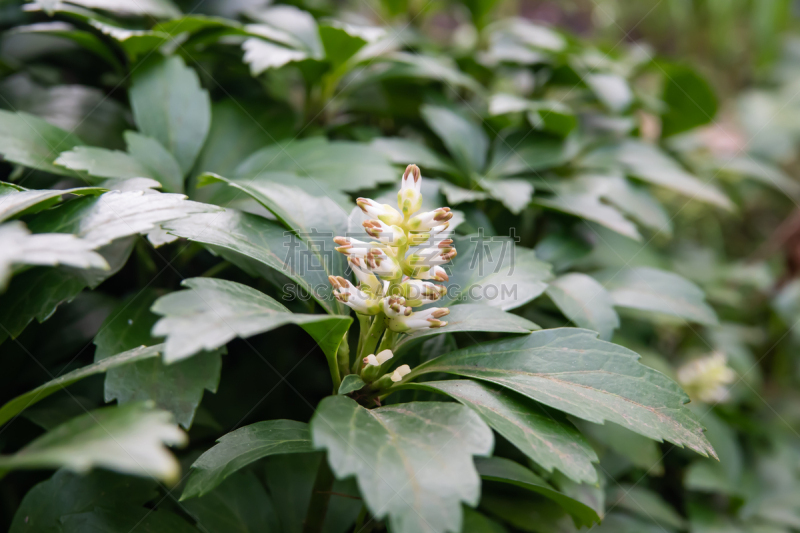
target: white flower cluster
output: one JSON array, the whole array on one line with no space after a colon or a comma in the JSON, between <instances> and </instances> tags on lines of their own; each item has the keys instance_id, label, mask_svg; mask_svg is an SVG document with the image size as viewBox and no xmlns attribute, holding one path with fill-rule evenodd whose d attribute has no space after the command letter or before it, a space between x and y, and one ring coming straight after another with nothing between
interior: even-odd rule
<instances>
[{"instance_id":1,"label":"white flower cluster","mask_svg":"<svg viewBox=\"0 0 800 533\"><path fill-rule=\"evenodd\" d=\"M727 386L734 381L736 374L727 364L727 357L722 352L714 352L707 356L695 359L681 366L677 372L678 380L690 398L708 403L721 403L727 401L730 397L730 392Z\"/></svg>"},{"instance_id":2,"label":"white flower cluster","mask_svg":"<svg viewBox=\"0 0 800 533\"><path fill-rule=\"evenodd\" d=\"M368 242L346 237L336 237L337 251L346 255L350 266L360 283L357 287L343 277L329 276L336 299L363 315L385 315L387 328L395 332L408 332L419 329L445 326L447 322L439 320L450 312L445 308L433 308L415 312L412 308L434 302L446 294L446 288L431 281L447 281L448 277L442 266L457 255L452 241L449 237L449 221L453 215L448 206L416 214L422 203L420 169L415 165L409 165L403 175L401 187L397 195L400 211L387 204L380 204L371 199L359 198L356 203L371 219L363 222L364 230L376 241Z\"/></svg>"}]
</instances>

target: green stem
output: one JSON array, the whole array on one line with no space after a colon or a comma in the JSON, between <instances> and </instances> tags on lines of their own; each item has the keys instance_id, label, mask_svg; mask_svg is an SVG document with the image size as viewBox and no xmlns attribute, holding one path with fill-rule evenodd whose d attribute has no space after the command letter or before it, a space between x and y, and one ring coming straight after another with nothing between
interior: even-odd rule
<instances>
[{"instance_id":1,"label":"green stem","mask_svg":"<svg viewBox=\"0 0 800 533\"><path fill-rule=\"evenodd\" d=\"M389 330L387 330L384 335L379 346L376 351L378 353L386 349L393 349L395 340L397 336L396 332Z\"/></svg>"},{"instance_id":2,"label":"green stem","mask_svg":"<svg viewBox=\"0 0 800 533\"><path fill-rule=\"evenodd\" d=\"M338 370L341 379L349 373L350 355L350 349L348 341L348 332L345 332L342 340L339 346L337 353ZM336 390L338 391L338 386Z\"/></svg>"},{"instance_id":3,"label":"green stem","mask_svg":"<svg viewBox=\"0 0 800 533\"><path fill-rule=\"evenodd\" d=\"M311 498L305 520L303 526L303 533L321 533L327 511L332 488L334 481L334 476L328 465L327 457L323 457L313 486Z\"/></svg>"},{"instance_id":4,"label":"green stem","mask_svg":"<svg viewBox=\"0 0 800 533\"><path fill-rule=\"evenodd\" d=\"M365 339L361 352L358 355L357 361L359 372L360 370L363 358L370 354L375 353L375 349L382 335L386 328L385 319L385 315L381 312L374 317L372 324Z\"/></svg>"},{"instance_id":5,"label":"green stem","mask_svg":"<svg viewBox=\"0 0 800 533\"><path fill-rule=\"evenodd\" d=\"M358 516L355 527L353 531L355 533L368 533L372 528L373 520L368 520L369 514L366 505L363 505L361 510Z\"/></svg>"},{"instance_id":6,"label":"green stem","mask_svg":"<svg viewBox=\"0 0 800 533\"><path fill-rule=\"evenodd\" d=\"M370 327L370 322L371 318L369 316L356 313L356 315L359 321L360 328L358 346L356 352L356 357L352 364L351 373L358 373L360 364L360 359L364 343Z\"/></svg>"}]
</instances>

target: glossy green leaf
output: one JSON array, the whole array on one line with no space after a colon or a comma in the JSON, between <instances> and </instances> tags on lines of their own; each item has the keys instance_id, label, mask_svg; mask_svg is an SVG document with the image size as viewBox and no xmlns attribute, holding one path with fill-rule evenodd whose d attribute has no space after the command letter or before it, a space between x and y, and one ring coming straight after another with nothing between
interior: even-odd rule
<instances>
[{"instance_id":1,"label":"glossy green leaf","mask_svg":"<svg viewBox=\"0 0 800 533\"><path fill-rule=\"evenodd\" d=\"M683 530L685 526L685 520L668 504L657 494L641 486L620 485L610 490L608 501L609 506L628 511L648 522L653 522L670 528Z\"/></svg>"},{"instance_id":2,"label":"glossy green leaf","mask_svg":"<svg viewBox=\"0 0 800 533\"><path fill-rule=\"evenodd\" d=\"M160 142L155 139L132 131L124 132L129 153L143 165L149 172L149 176L161 183L165 192L184 193L183 174L178 162L173 156Z\"/></svg>"},{"instance_id":3,"label":"glossy green leaf","mask_svg":"<svg viewBox=\"0 0 800 533\"><path fill-rule=\"evenodd\" d=\"M172 412L177 422L186 429L190 427L205 390L216 393L222 363L219 351L199 354L190 361L167 365L158 358L146 360L108 370L105 381L105 402L116 401L120 404L149 400L154 401L157 407ZM135 346L158 344L159 340L151 336L151 330L159 317L150 311L150 307L159 295L157 291L143 290L130 299L124 301L113 311L100 327L100 331L95 338L95 361L99 362L113 354Z\"/></svg>"},{"instance_id":4,"label":"glossy green leaf","mask_svg":"<svg viewBox=\"0 0 800 533\"><path fill-rule=\"evenodd\" d=\"M320 40L318 24L312 14L308 12L291 5L275 5L267 8L253 11L252 15L258 22L271 27L274 31L269 34L270 38L281 42L294 44L298 48L306 50L312 58L323 59L324 51ZM283 33L283 36L276 35L275 31Z\"/></svg>"},{"instance_id":5,"label":"glossy green leaf","mask_svg":"<svg viewBox=\"0 0 800 533\"><path fill-rule=\"evenodd\" d=\"M347 31L345 26L331 22L331 23L321 25L319 28L319 35L325 51L326 60L331 63L333 68L339 67L357 53L367 42L363 37Z\"/></svg>"},{"instance_id":6,"label":"glossy green leaf","mask_svg":"<svg viewBox=\"0 0 800 533\"><path fill-rule=\"evenodd\" d=\"M705 301L705 295L701 289L686 279L674 273L647 267L637 267L619 270L615 269L597 273L593 276L603 285L610 294L615 306L676 317L692 322L714 326L718 322L715 312Z\"/></svg>"},{"instance_id":7,"label":"glossy green leaf","mask_svg":"<svg viewBox=\"0 0 800 533\"><path fill-rule=\"evenodd\" d=\"M374 187L380 183L399 182L402 172L398 171L381 152L367 144L348 141L332 141L319 137L290 141L285 146L273 145L265 147L249 157L237 168L234 178L238 180L251 180L263 174L278 172L290 172L319 182L324 189L328 188L345 191L355 191Z\"/></svg>"},{"instance_id":8,"label":"glossy green leaf","mask_svg":"<svg viewBox=\"0 0 800 533\"><path fill-rule=\"evenodd\" d=\"M530 398L582 419L599 423L609 420L655 440L666 440L680 446L686 446L700 454L717 456L703 434L703 429L694 413L684 406L688 398L678 385L663 375L637 362L638 355L620 346L598 340L594 332L572 328L536 331L528 335L470 347L446 354L413 369L406 379L433 372L444 372L488 381L523 394Z\"/></svg>"},{"instance_id":9,"label":"glossy green leaf","mask_svg":"<svg viewBox=\"0 0 800 533\"><path fill-rule=\"evenodd\" d=\"M390 137L383 137L372 139L370 146L383 154L393 163L401 165L416 164L424 170L438 170L450 173L454 172L458 172L451 164L434 151L423 144L409 139Z\"/></svg>"},{"instance_id":10,"label":"glossy green leaf","mask_svg":"<svg viewBox=\"0 0 800 533\"><path fill-rule=\"evenodd\" d=\"M559 166L565 163L569 157L568 147L564 140L553 136L532 134L527 133L505 136L501 135L495 140L491 158L486 171L488 176L510 176L523 174L536 175L540 170Z\"/></svg>"},{"instance_id":11,"label":"glossy green leaf","mask_svg":"<svg viewBox=\"0 0 800 533\"><path fill-rule=\"evenodd\" d=\"M595 94L600 101L608 108L612 111L618 113L624 111L631 105L634 95L626 79L616 74L608 73L594 73L583 76L583 80Z\"/></svg>"},{"instance_id":12,"label":"glossy green leaf","mask_svg":"<svg viewBox=\"0 0 800 533\"><path fill-rule=\"evenodd\" d=\"M449 274L448 293L441 301L446 305L461 303L477 303L507 310L518 307L539 296L547 287L546 280L551 276L550 265L538 260L532 250L515 245L514 241L507 237L489 237L477 235L453 237L458 254L451 265L446 265Z\"/></svg>"},{"instance_id":13,"label":"glossy green leaf","mask_svg":"<svg viewBox=\"0 0 800 533\"><path fill-rule=\"evenodd\" d=\"M559 277L549 283L546 293L567 318L578 326L597 331L603 340L609 340L615 329L619 327L619 318L613 307L614 303L610 295L603 286L590 276L580 273L570 273Z\"/></svg>"},{"instance_id":14,"label":"glossy green leaf","mask_svg":"<svg viewBox=\"0 0 800 533\"><path fill-rule=\"evenodd\" d=\"M224 345L235 337L245 338L289 324L297 324L310 334L317 342L329 360L334 360L340 343L353 320L348 316L313 315L292 313L278 302L257 290L238 283L211 278L192 278L183 281L182 285L190 289L169 294L156 301L152 308L153 312L163 317L153 327L153 335L166 337L164 357L165 362L170 363L184 359L202 350L212 350Z\"/></svg>"},{"instance_id":15,"label":"glossy green leaf","mask_svg":"<svg viewBox=\"0 0 800 533\"><path fill-rule=\"evenodd\" d=\"M61 201L63 195L68 194L81 195L97 195L105 192L105 188L95 187L88 187L59 190L33 190L5 183L0 183L0 222L14 217L33 214L53 206Z\"/></svg>"},{"instance_id":16,"label":"glossy green leaf","mask_svg":"<svg viewBox=\"0 0 800 533\"><path fill-rule=\"evenodd\" d=\"M85 241L73 235L53 233L41 234L31 234L22 222L15 221L0 225L0 292L4 290L13 272L13 268L25 265L46 265L53 266L62 265L80 269L95 269L106 270L110 268L105 259L93 250L95 246L90 242Z\"/></svg>"},{"instance_id":17,"label":"glossy green leaf","mask_svg":"<svg viewBox=\"0 0 800 533\"><path fill-rule=\"evenodd\" d=\"M161 223L193 214L218 210L215 206L188 201L184 195L156 192L146 193L142 190L126 192L110 191L98 197L82 197L63 204L39 215L29 223L29 228L35 233L72 233L95 247L99 247L126 236L149 232L157 228Z\"/></svg>"},{"instance_id":18,"label":"glossy green leaf","mask_svg":"<svg viewBox=\"0 0 800 533\"><path fill-rule=\"evenodd\" d=\"M195 461L185 488L181 497L182 500L204 495L210 492L232 474L259 459L275 454L306 453L313 451L307 424L289 420L269 420L243 427L221 437L216 445L208 450Z\"/></svg>"},{"instance_id":19,"label":"glossy green leaf","mask_svg":"<svg viewBox=\"0 0 800 533\"><path fill-rule=\"evenodd\" d=\"M364 387L366 384L360 376L356 374L347 374L342 380L342 382L336 394L344 395L348 394L352 392L357 391Z\"/></svg>"},{"instance_id":20,"label":"glossy green leaf","mask_svg":"<svg viewBox=\"0 0 800 533\"><path fill-rule=\"evenodd\" d=\"M239 472L227 479L217 489L202 497L190 499L180 504L198 523L207 533L256 533L278 531L280 527L272 500L256 475L251 472Z\"/></svg>"},{"instance_id":21,"label":"glossy green leaf","mask_svg":"<svg viewBox=\"0 0 800 533\"><path fill-rule=\"evenodd\" d=\"M600 522L601 518L594 509L560 492L530 470L519 464L508 459L497 457L475 458L476 467L481 477L486 480L512 484L525 489L535 492L552 500L574 517L577 527L589 526Z\"/></svg>"},{"instance_id":22,"label":"glossy green leaf","mask_svg":"<svg viewBox=\"0 0 800 533\"><path fill-rule=\"evenodd\" d=\"M423 105L420 110L421 115L431 129L438 135L462 170L467 173L474 173L481 172L485 165L489 144L489 140L480 123L473 117L467 117L460 113L445 107L430 105Z\"/></svg>"},{"instance_id":23,"label":"glossy green leaf","mask_svg":"<svg viewBox=\"0 0 800 533\"><path fill-rule=\"evenodd\" d=\"M642 469L649 474L656 476L663 475L662 453L657 442L651 440L616 424L607 422L602 425L590 423L578 420L577 424L582 433L601 446L609 448L633 465ZM720 453L715 445L715 452ZM709 461L716 464L717 462L709 459Z\"/></svg>"},{"instance_id":24,"label":"glossy green leaf","mask_svg":"<svg viewBox=\"0 0 800 533\"><path fill-rule=\"evenodd\" d=\"M513 214L518 215L530 204L534 190L534 186L528 181L520 179L515 179L508 178L501 180L481 180L480 185L484 189L495 199L503 203Z\"/></svg>"},{"instance_id":25,"label":"glossy green leaf","mask_svg":"<svg viewBox=\"0 0 800 533\"><path fill-rule=\"evenodd\" d=\"M0 456L0 470L50 468L66 467L77 472L85 472L94 467L101 467L120 472L143 476L153 476L170 483L178 481L180 466L164 445L182 445L186 443L186 435L174 424L170 413L153 409L153 403L144 403L97 409L70 420L34 440L12 455Z\"/></svg>"},{"instance_id":26,"label":"glossy green leaf","mask_svg":"<svg viewBox=\"0 0 800 533\"><path fill-rule=\"evenodd\" d=\"M186 66L180 56L171 56L167 58L153 59L133 72L131 89L129 93L135 120L142 133L157 140L174 156L184 174L188 173L203 145L210 126L211 112L208 93L201 88L197 74L192 68Z\"/></svg>"},{"instance_id":27,"label":"glossy green leaf","mask_svg":"<svg viewBox=\"0 0 800 533\"><path fill-rule=\"evenodd\" d=\"M367 410L345 396L332 396L321 401L311 422L312 437L315 447L326 449L330 466L336 476L342 478L355 475L366 504L376 518L389 517L392 530L398 533L459 531L462 523L461 503L477 505L481 485L472 462L472 455L488 455L494 446L491 431L476 414L467 408L454 403L418 402Z\"/></svg>"},{"instance_id":28,"label":"glossy green leaf","mask_svg":"<svg viewBox=\"0 0 800 533\"><path fill-rule=\"evenodd\" d=\"M143 166L137 159L122 151L86 146L77 146L70 151L62 152L53 164L77 171L84 171L94 177L124 179L138 177L153 177L148 169Z\"/></svg>"},{"instance_id":29,"label":"glossy green leaf","mask_svg":"<svg viewBox=\"0 0 800 533\"><path fill-rule=\"evenodd\" d=\"M26 494L15 515L9 533L32 533L37 532L56 533L61 531L61 518L73 514L87 512L98 506L141 505L157 496L155 480L128 476L98 469L85 474L77 474L62 468L50 478L36 485Z\"/></svg>"},{"instance_id":30,"label":"glossy green leaf","mask_svg":"<svg viewBox=\"0 0 800 533\"><path fill-rule=\"evenodd\" d=\"M0 424L3 424L25 409L44 399L54 393L80 380L90 376L103 373L117 367L130 364L147 359L158 357L162 353L163 345L156 345L149 347L138 347L106 358L93 364L71 371L11 400L0 408Z\"/></svg>"},{"instance_id":31,"label":"glossy green leaf","mask_svg":"<svg viewBox=\"0 0 800 533\"><path fill-rule=\"evenodd\" d=\"M716 95L708 82L697 71L685 65L673 64L658 65L664 76L662 98L666 107L665 111L661 116L661 132L663 137L668 137L675 134L680 133L713 121L718 107Z\"/></svg>"},{"instance_id":32,"label":"glossy green leaf","mask_svg":"<svg viewBox=\"0 0 800 533\"><path fill-rule=\"evenodd\" d=\"M0 109L0 154L9 162L51 173L72 176L77 174L73 171L54 165L55 160L61 152L71 149L83 143L77 136L53 125L38 117L23 112L15 113Z\"/></svg>"},{"instance_id":33,"label":"glossy green leaf","mask_svg":"<svg viewBox=\"0 0 800 533\"><path fill-rule=\"evenodd\" d=\"M330 314L344 313L344 308L333 298L326 271L318 265L310 264L309 259L316 257L316 253L308 249L308 243L290 234L282 225L259 216L241 212L233 209L226 209L220 212L196 215L166 223L162 226L170 233L209 246L211 250L255 276L259 275L274 281L278 272L287 277L309 294ZM284 284L286 278L277 278L276 284ZM336 253L331 249L330 254Z\"/></svg>"},{"instance_id":34,"label":"glossy green leaf","mask_svg":"<svg viewBox=\"0 0 800 533\"><path fill-rule=\"evenodd\" d=\"M446 316L447 325L440 328L426 328L418 330L404 336L396 345L395 352L400 351L402 347L406 348L417 340L440 334L463 332L485 332L498 333L525 334L541 328L535 324L524 318L491 306L479 304L460 304L451 307L450 314Z\"/></svg>"},{"instance_id":35,"label":"glossy green leaf","mask_svg":"<svg viewBox=\"0 0 800 533\"><path fill-rule=\"evenodd\" d=\"M309 58L308 53L302 50L297 50L274 44L268 41L257 38L249 38L242 45L244 52L244 62L248 64L250 68L251 75L257 76L270 69L279 68L289 63L294 62L302 61Z\"/></svg>"},{"instance_id":36,"label":"glossy green leaf","mask_svg":"<svg viewBox=\"0 0 800 533\"><path fill-rule=\"evenodd\" d=\"M478 512L467 506L463 506L463 520L462 533L507 533L507 530L499 523Z\"/></svg>"},{"instance_id":37,"label":"glossy green leaf","mask_svg":"<svg viewBox=\"0 0 800 533\"><path fill-rule=\"evenodd\" d=\"M432 391L448 395L476 412L496 431L512 443L522 452L550 473L556 469L578 482L597 483L597 473L592 463L598 460L596 454L584 437L567 420L558 420L536 403L522 396L492 384L469 380L449 380L445 381L433 381L407 385L411 388Z\"/></svg>"},{"instance_id":38,"label":"glossy green leaf","mask_svg":"<svg viewBox=\"0 0 800 533\"><path fill-rule=\"evenodd\" d=\"M179 16L180 12L174 4L169 0L70 0L69 3L88 8L113 12L122 15L148 15L160 18L169 18Z\"/></svg>"}]
</instances>

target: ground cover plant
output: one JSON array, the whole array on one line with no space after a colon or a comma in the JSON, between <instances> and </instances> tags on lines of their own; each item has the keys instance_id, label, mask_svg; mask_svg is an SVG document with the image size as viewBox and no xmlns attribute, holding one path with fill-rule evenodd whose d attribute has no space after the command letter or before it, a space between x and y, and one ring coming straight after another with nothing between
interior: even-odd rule
<instances>
[{"instance_id":1,"label":"ground cover plant","mask_svg":"<svg viewBox=\"0 0 800 533\"><path fill-rule=\"evenodd\" d=\"M796 179L798 57L794 41L780 34L785 53L759 56L761 76L718 98L711 82L691 65L638 42L604 42L531 20L503 3L310 2L123 0L40 0L0 4L0 366L0 524L13 532L512 532L788 532L800 529L800 415L796 323L800 317L796 213L800 187Z\"/></svg>"}]
</instances>

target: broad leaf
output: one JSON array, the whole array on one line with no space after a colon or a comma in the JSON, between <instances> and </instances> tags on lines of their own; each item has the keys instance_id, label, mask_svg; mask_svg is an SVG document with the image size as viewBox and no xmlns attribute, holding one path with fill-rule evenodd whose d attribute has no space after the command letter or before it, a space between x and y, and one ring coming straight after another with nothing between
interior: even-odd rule
<instances>
[{"instance_id":1,"label":"broad leaf","mask_svg":"<svg viewBox=\"0 0 800 533\"><path fill-rule=\"evenodd\" d=\"M462 303L478 303L506 310L518 307L539 296L547 287L545 281L551 276L550 265L538 260L532 250L517 246L512 239L505 237L488 237L480 235L454 237L455 244L458 254L452 265L447 265L450 281L447 286L448 292L442 301L447 305Z\"/></svg>"},{"instance_id":2,"label":"broad leaf","mask_svg":"<svg viewBox=\"0 0 800 533\"><path fill-rule=\"evenodd\" d=\"M156 139L142 135L132 131L125 132L125 138L129 153L141 163L149 172L149 176L161 183L165 192L184 193L183 178L183 173L178 162L168 150Z\"/></svg>"},{"instance_id":3,"label":"broad leaf","mask_svg":"<svg viewBox=\"0 0 800 533\"><path fill-rule=\"evenodd\" d=\"M647 522L651 522L682 531L686 526L685 521L674 509L657 494L641 486L627 485L619 485L609 492L608 503L610 507L625 510L637 515Z\"/></svg>"},{"instance_id":4,"label":"broad leaf","mask_svg":"<svg viewBox=\"0 0 800 533\"><path fill-rule=\"evenodd\" d=\"M484 480L497 481L515 485L542 495L556 502L573 517L578 527L589 526L600 522L601 518L595 510L581 502L570 497L557 490L540 477L520 464L505 458L495 457L488 458L476 458L475 462L479 473Z\"/></svg>"},{"instance_id":5,"label":"broad leaf","mask_svg":"<svg viewBox=\"0 0 800 533\"><path fill-rule=\"evenodd\" d=\"M75 370L58 377L40 386L9 401L0 408L0 426L25 409L46 398L52 394L78 381L90 376L103 373L115 368L147 359L158 357L161 353L163 346L158 345L149 347L138 347Z\"/></svg>"},{"instance_id":6,"label":"broad leaf","mask_svg":"<svg viewBox=\"0 0 800 533\"><path fill-rule=\"evenodd\" d=\"M65 194L84 195L97 195L105 192L105 188L95 187L89 187L59 190L31 190L5 183L0 183L0 221L19 216L29 215L41 211L59 203Z\"/></svg>"},{"instance_id":7,"label":"broad leaf","mask_svg":"<svg viewBox=\"0 0 800 533\"><path fill-rule=\"evenodd\" d=\"M697 72L688 66L677 64L667 64L663 66L659 65L659 69L664 73L664 82L662 98L666 106L665 112L661 115L661 133L664 138L708 123L714 120L718 107L716 95L708 82Z\"/></svg>"},{"instance_id":8,"label":"broad leaf","mask_svg":"<svg viewBox=\"0 0 800 533\"><path fill-rule=\"evenodd\" d=\"M567 318L578 326L597 331L603 340L609 340L615 329L619 327L619 318L613 307L615 302L603 286L590 276L580 273L570 273L550 281L546 293Z\"/></svg>"},{"instance_id":9,"label":"broad leaf","mask_svg":"<svg viewBox=\"0 0 800 533\"><path fill-rule=\"evenodd\" d=\"M259 275L271 280L276 280L276 272L284 275L313 297L330 314L342 313L346 310L333 298L326 272L322 266L313 263L312 259L317 257L316 252L309 250L306 242L287 231L279 224L259 216L225 208L222 212L194 215L182 220L177 220L165 223L163 227L170 233L208 246L213 251L255 276ZM284 284L286 278L278 278L277 284ZM331 249L330 254L337 253Z\"/></svg>"},{"instance_id":10,"label":"broad leaf","mask_svg":"<svg viewBox=\"0 0 800 533\"><path fill-rule=\"evenodd\" d=\"M717 456L703 434L703 429L694 413L684 406L688 398L678 385L662 374L639 363L637 354L617 345L598 340L594 332L571 328L537 331L528 335L470 347L446 354L413 369L406 379L433 372L444 372L488 381L524 394L530 398L585 420L599 423L609 420L655 440L666 440L680 446L687 446L699 454Z\"/></svg>"},{"instance_id":11,"label":"broad leaf","mask_svg":"<svg viewBox=\"0 0 800 533\"><path fill-rule=\"evenodd\" d=\"M0 470L66 467L77 472L85 472L94 467L101 467L120 472L143 476L153 476L170 483L178 481L180 466L164 445L182 445L186 443L186 435L174 424L170 413L153 409L150 402L102 408L77 417L57 427L31 442L13 455L0 456Z\"/></svg>"},{"instance_id":12,"label":"broad leaf","mask_svg":"<svg viewBox=\"0 0 800 533\"><path fill-rule=\"evenodd\" d=\"M476 511L469 507L465 506L463 508L464 515L463 518L463 526L462 531L465 533L507 533L507 530L499 523Z\"/></svg>"},{"instance_id":13,"label":"broad leaf","mask_svg":"<svg viewBox=\"0 0 800 533\"><path fill-rule=\"evenodd\" d=\"M210 278L190 278L181 283L190 290L171 293L157 300L152 309L154 313L164 316L154 326L153 335L166 337L164 358L165 362L170 363L186 358L202 350L211 350L221 347L235 337L245 338L289 324L297 324L310 334L320 346L329 361L335 363L337 350L353 319L348 316L315 315L292 313L278 302L257 290L238 283Z\"/></svg>"},{"instance_id":14,"label":"broad leaf","mask_svg":"<svg viewBox=\"0 0 800 533\"><path fill-rule=\"evenodd\" d=\"M373 148L382 153L393 163L403 165L416 164L424 170L437 170L450 173L459 172L451 164L425 145L418 142L403 138L385 137L373 139L370 144Z\"/></svg>"},{"instance_id":15,"label":"broad leaf","mask_svg":"<svg viewBox=\"0 0 800 533\"><path fill-rule=\"evenodd\" d=\"M92 269L108 270L109 266L104 258L92 250L96 247L91 243L69 234L50 233L46 234L31 234L22 222L16 221L0 225L0 292L4 291L14 266L31 265L47 265L51 266L64 265L80 269Z\"/></svg>"},{"instance_id":16,"label":"broad leaf","mask_svg":"<svg viewBox=\"0 0 800 533\"><path fill-rule=\"evenodd\" d=\"M525 133L506 136L500 135L495 140L490 162L485 173L490 176L507 176L523 174L536 175L539 170L563 165L569 158L568 145L563 139L557 137Z\"/></svg>"},{"instance_id":17,"label":"broad leaf","mask_svg":"<svg viewBox=\"0 0 800 533\"><path fill-rule=\"evenodd\" d=\"M626 79L616 74L608 73L592 73L583 76L583 80L595 94L600 101L611 111L617 113L623 112L629 107L633 100L634 95Z\"/></svg>"},{"instance_id":18,"label":"broad leaf","mask_svg":"<svg viewBox=\"0 0 800 533\"><path fill-rule=\"evenodd\" d=\"M0 153L6 161L56 174L75 176L75 172L60 167L53 164L59 153L73 148L84 143L78 137L51 124L42 119L24 112L14 113L0 109Z\"/></svg>"},{"instance_id":19,"label":"broad leaf","mask_svg":"<svg viewBox=\"0 0 800 533\"><path fill-rule=\"evenodd\" d=\"M511 442L522 452L550 473L556 468L577 482L597 483L597 473L592 463L598 460L596 454L584 437L566 420L558 420L538 404L522 396L492 384L469 380L449 380L409 384L410 388L428 390L448 395L476 412L496 431Z\"/></svg>"},{"instance_id":20,"label":"broad leaf","mask_svg":"<svg viewBox=\"0 0 800 533\"><path fill-rule=\"evenodd\" d=\"M336 394L345 395L363 388L366 384L360 376L356 374L347 374L342 380L342 382Z\"/></svg>"},{"instance_id":21,"label":"broad leaf","mask_svg":"<svg viewBox=\"0 0 800 533\"><path fill-rule=\"evenodd\" d=\"M487 191L495 199L503 203L513 214L518 215L526 208L531 201L534 190L534 186L528 181L521 179L512 179L508 178L500 180L491 180L485 179L480 181L481 187Z\"/></svg>"},{"instance_id":22,"label":"broad leaf","mask_svg":"<svg viewBox=\"0 0 800 533\"><path fill-rule=\"evenodd\" d=\"M615 306L677 317L692 322L708 325L715 325L718 321L714 311L705 301L705 293L693 283L674 273L647 267L637 267L619 270L615 269L601 272L593 275L610 293Z\"/></svg>"},{"instance_id":23,"label":"broad leaf","mask_svg":"<svg viewBox=\"0 0 800 533\"><path fill-rule=\"evenodd\" d=\"M188 214L215 211L217 207L186 200L185 196L177 194L137 191L124 192L110 191L98 197L86 197L75 199L39 215L29 223L29 228L36 233L72 233L96 247L100 247L120 238L139 233L147 233L157 228L160 223L188 216Z\"/></svg>"},{"instance_id":24,"label":"broad leaf","mask_svg":"<svg viewBox=\"0 0 800 533\"><path fill-rule=\"evenodd\" d=\"M291 5L276 5L265 9L253 10L251 16L262 24L267 25L273 30L268 35L275 40L288 44L292 44L299 48L306 50L312 57L319 59L324 58L324 50L320 40L318 26L314 17L308 12ZM283 37L275 33L276 32L282 33Z\"/></svg>"},{"instance_id":25,"label":"broad leaf","mask_svg":"<svg viewBox=\"0 0 800 533\"><path fill-rule=\"evenodd\" d=\"M157 496L155 480L126 476L103 470L95 470L83 475L73 473L66 469L60 469L51 478L36 485L26 494L15 515L9 533L41 532L54 533L61 531L61 517L73 514L87 512L98 506L141 505Z\"/></svg>"},{"instance_id":26,"label":"broad leaf","mask_svg":"<svg viewBox=\"0 0 800 533\"><path fill-rule=\"evenodd\" d=\"M77 146L71 150L62 152L53 164L77 171L84 171L92 176L103 178L125 179L139 177L147 177L154 178L151 172L135 158L127 153L121 151L87 146Z\"/></svg>"},{"instance_id":27,"label":"broad leaf","mask_svg":"<svg viewBox=\"0 0 800 533\"><path fill-rule=\"evenodd\" d=\"M430 105L423 105L420 110L421 115L431 129L438 135L462 170L467 174L481 172L485 166L489 143L488 138L480 123L466 117L460 113L445 107Z\"/></svg>"},{"instance_id":28,"label":"broad leaf","mask_svg":"<svg viewBox=\"0 0 800 533\"><path fill-rule=\"evenodd\" d=\"M148 15L159 18L170 18L180 16L180 10L169 0L69 0L69 3L88 8L110 11L122 15Z\"/></svg>"},{"instance_id":29,"label":"broad leaf","mask_svg":"<svg viewBox=\"0 0 800 533\"><path fill-rule=\"evenodd\" d=\"M320 403L311 421L311 431L315 447L327 449L329 465L338 478L355 475L366 504L374 516L379 519L388 516L393 530L398 533L460 531L462 519L461 502L476 506L479 497L480 483L472 461L472 455L489 455L493 446L492 432L472 410L453 403L417 402L368 410L345 396L331 396Z\"/></svg>"},{"instance_id":30,"label":"broad leaf","mask_svg":"<svg viewBox=\"0 0 800 533\"><path fill-rule=\"evenodd\" d=\"M577 420L576 424L582 433L588 437L593 443L597 443L601 448L605 447L610 449L633 465L644 470L647 474L657 476L663 475L662 453L657 443L641 435L632 432L625 428L613 423L607 423L600 425ZM712 443L716 452L720 454L719 448ZM706 459L711 463L720 464L716 461ZM703 418L703 422L707 424L707 418Z\"/></svg>"},{"instance_id":31,"label":"broad leaf","mask_svg":"<svg viewBox=\"0 0 800 533\"><path fill-rule=\"evenodd\" d=\"M525 334L541 328L535 324L524 318L491 306L479 304L462 304L451 307L450 314L446 316L447 325L440 328L424 328L413 332L403 337L396 346L396 352L409 346L412 342L435 335L460 332L481 332Z\"/></svg>"},{"instance_id":32,"label":"broad leaf","mask_svg":"<svg viewBox=\"0 0 800 533\"><path fill-rule=\"evenodd\" d=\"M232 474L255 461L271 455L293 453L307 453L313 451L307 424L289 420L269 420L243 427L221 437L216 445L204 453L194 462L189 478L182 494L181 500L204 495L210 492Z\"/></svg>"},{"instance_id":33,"label":"broad leaf","mask_svg":"<svg viewBox=\"0 0 800 533\"><path fill-rule=\"evenodd\" d=\"M167 58L150 61L146 64L134 70L130 92L131 105L137 125L142 133L157 140L173 154L184 174L188 173L203 145L210 126L211 114L208 92L201 88L197 74L194 70L186 66L180 56L171 56Z\"/></svg>"},{"instance_id":34,"label":"broad leaf","mask_svg":"<svg viewBox=\"0 0 800 533\"><path fill-rule=\"evenodd\" d=\"M244 52L243 61L249 65L252 76L257 76L270 69L281 67L292 62L302 61L309 58L308 53L302 50L293 49L278 45L259 38L249 38L241 45Z\"/></svg>"},{"instance_id":35,"label":"broad leaf","mask_svg":"<svg viewBox=\"0 0 800 533\"><path fill-rule=\"evenodd\" d=\"M273 145L265 147L249 157L237 168L235 178L247 181L262 175L277 172L289 172L318 181L322 187L346 191L355 191L374 187L379 184L398 181L401 175L383 154L367 144L348 141L329 141L324 138L317 137L289 142L285 146Z\"/></svg>"},{"instance_id":36,"label":"broad leaf","mask_svg":"<svg viewBox=\"0 0 800 533\"><path fill-rule=\"evenodd\" d=\"M256 533L278 531L280 527L272 500L257 476L251 472L242 472L231 476L218 489L203 497L182 502L181 507L191 515L206 532L213 533Z\"/></svg>"},{"instance_id":37,"label":"broad leaf","mask_svg":"<svg viewBox=\"0 0 800 533\"><path fill-rule=\"evenodd\" d=\"M149 400L154 401L157 407L172 412L177 422L189 430L205 390L216 393L222 364L220 351L199 354L191 360L169 365L156 358L142 361L109 370L106 375L104 396L107 403L116 400L120 404ZM151 330L159 317L150 311L150 307L159 295L156 291L145 289L130 299L123 301L108 317L101 326L98 334L95 338L95 361L100 362L115 353L137 346L158 344L158 340L151 336Z\"/></svg>"}]
</instances>

